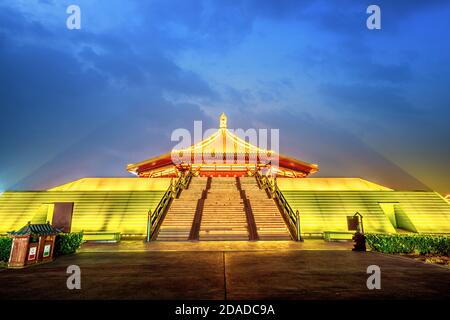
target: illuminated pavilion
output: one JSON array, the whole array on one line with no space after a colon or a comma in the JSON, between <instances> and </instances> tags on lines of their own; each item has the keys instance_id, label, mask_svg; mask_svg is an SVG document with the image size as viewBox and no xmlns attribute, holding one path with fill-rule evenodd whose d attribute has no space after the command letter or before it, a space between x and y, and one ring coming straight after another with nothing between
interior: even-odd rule
<instances>
[{"instance_id":1,"label":"illuminated pavilion","mask_svg":"<svg viewBox=\"0 0 450 320\"><path fill-rule=\"evenodd\" d=\"M424 233L441 234L450 233L450 203L436 192L395 190L360 178L312 178L308 176L319 170L318 165L298 160L255 145L240 138L227 127L227 117L222 113L219 122L219 127L215 133L196 144L127 166L127 170L136 176L127 178L84 178L45 190L33 191L8 191L0 195L0 235L18 229L29 221L36 223L44 223L48 221L67 232L84 231L86 240L113 240L133 238L162 241L243 240L300 240L305 238L350 239L352 232L348 230L347 217L352 216L357 212L363 216L364 231L380 233Z\"/></svg>"},{"instance_id":2,"label":"illuminated pavilion","mask_svg":"<svg viewBox=\"0 0 450 320\"><path fill-rule=\"evenodd\" d=\"M132 173L140 177L152 178L157 177L176 177L179 173L191 170L200 176L221 177L226 177L231 176L238 177L248 176L256 170L272 169L272 173L278 176L298 178L305 177L318 171L318 166L315 164L311 164L292 158L282 155L276 154L274 151L260 148L242 139L230 131L227 127L227 118L225 114L222 114L219 119L220 123L219 129L212 135L196 144L184 149L177 150L134 164L128 165L127 170ZM272 166L272 161L278 161L278 166ZM174 158L180 159L174 162Z\"/></svg>"}]
</instances>

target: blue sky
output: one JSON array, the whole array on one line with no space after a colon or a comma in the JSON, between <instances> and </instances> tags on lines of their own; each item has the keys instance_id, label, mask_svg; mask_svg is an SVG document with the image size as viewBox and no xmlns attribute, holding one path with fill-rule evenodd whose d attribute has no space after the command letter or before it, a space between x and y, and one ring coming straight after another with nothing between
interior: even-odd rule
<instances>
[{"instance_id":1,"label":"blue sky","mask_svg":"<svg viewBox=\"0 0 450 320\"><path fill-rule=\"evenodd\" d=\"M0 5L0 189L30 189L47 187L85 176L127 176L126 165L170 150L174 145L169 136L175 128L192 128L194 120L204 120L204 127L215 127L221 111L228 113L230 128L280 128L281 152L321 165L319 176L358 176L401 189L427 188L450 194L450 116L450 45L448 39L450 4L446 1L224 1L59 1L3 0ZM382 30L366 29L366 9L372 3L381 7ZM66 7L75 3L81 7L81 30L66 29Z\"/></svg>"}]
</instances>

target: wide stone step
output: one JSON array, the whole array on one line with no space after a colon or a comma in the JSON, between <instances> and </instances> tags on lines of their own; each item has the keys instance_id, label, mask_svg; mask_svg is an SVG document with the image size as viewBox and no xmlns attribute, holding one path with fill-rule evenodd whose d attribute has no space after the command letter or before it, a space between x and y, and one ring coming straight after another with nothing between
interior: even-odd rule
<instances>
[{"instance_id":1,"label":"wide stone step","mask_svg":"<svg viewBox=\"0 0 450 320\"><path fill-rule=\"evenodd\" d=\"M177 224L173 223L175 224L169 224L162 226L161 226L160 230L165 230L172 229L177 228L175 229L189 228L190 230L192 223L181 224Z\"/></svg>"},{"instance_id":2,"label":"wide stone step","mask_svg":"<svg viewBox=\"0 0 450 320\"><path fill-rule=\"evenodd\" d=\"M203 217L202 219L202 223L209 224L213 223L226 225L246 222L246 217L241 217L237 215L224 218L225 217L221 216L215 215L217 216L211 216Z\"/></svg>"},{"instance_id":3,"label":"wide stone step","mask_svg":"<svg viewBox=\"0 0 450 320\"><path fill-rule=\"evenodd\" d=\"M249 238L248 234L203 234L199 235L200 240L207 239L211 239L213 238L217 240L248 240Z\"/></svg>"},{"instance_id":4,"label":"wide stone step","mask_svg":"<svg viewBox=\"0 0 450 320\"><path fill-rule=\"evenodd\" d=\"M282 236L278 237L266 236L268 237L263 236L258 238L263 241L287 241L292 240L290 236Z\"/></svg>"},{"instance_id":5,"label":"wide stone step","mask_svg":"<svg viewBox=\"0 0 450 320\"><path fill-rule=\"evenodd\" d=\"M276 225L284 226L284 220L273 221L269 221L257 219L255 219L255 222L258 224L268 226L278 226Z\"/></svg>"},{"instance_id":6,"label":"wide stone step","mask_svg":"<svg viewBox=\"0 0 450 320\"><path fill-rule=\"evenodd\" d=\"M205 201L210 202L216 202L217 204L230 203L242 203L243 201L240 196L236 196L238 197L229 198L231 197L222 197L224 198L218 197L207 197L205 200Z\"/></svg>"},{"instance_id":7,"label":"wide stone step","mask_svg":"<svg viewBox=\"0 0 450 320\"><path fill-rule=\"evenodd\" d=\"M188 240L189 236L190 235L179 235L173 234L175 235L164 235L158 236L158 240L169 240L180 241L184 241Z\"/></svg>"},{"instance_id":8,"label":"wide stone step","mask_svg":"<svg viewBox=\"0 0 450 320\"><path fill-rule=\"evenodd\" d=\"M228 212L232 213L233 212L240 213L244 212L244 208L243 207L239 208L233 208L225 207L221 208L213 207L209 207L205 208L205 206L203 212Z\"/></svg>"},{"instance_id":9,"label":"wide stone step","mask_svg":"<svg viewBox=\"0 0 450 320\"><path fill-rule=\"evenodd\" d=\"M206 218L204 219L202 219L202 223L207 224L214 224L212 223L218 224L222 224L229 225L233 224L246 223L246 219L243 218L243 219L236 218L224 220L219 218L220 219L216 219L210 218L211 219Z\"/></svg>"},{"instance_id":10,"label":"wide stone step","mask_svg":"<svg viewBox=\"0 0 450 320\"><path fill-rule=\"evenodd\" d=\"M238 227L228 228L209 227L199 231L201 232L199 233L224 233L228 234L237 233L237 234L242 233L247 233L247 228L244 227L240 228Z\"/></svg>"},{"instance_id":11,"label":"wide stone step","mask_svg":"<svg viewBox=\"0 0 450 320\"><path fill-rule=\"evenodd\" d=\"M203 228L201 230L219 229L221 230L230 229L243 229L247 230L247 226L244 223L246 222L241 222L233 224L229 224L222 226L218 226L217 222L209 222L211 223L205 222L206 223L202 224Z\"/></svg>"},{"instance_id":12,"label":"wide stone step","mask_svg":"<svg viewBox=\"0 0 450 320\"><path fill-rule=\"evenodd\" d=\"M272 232L262 231L258 230L258 234L261 235L282 235L289 236L289 233L287 233L283 231L279 232L281 231L274 232L276 231Z\"/></svg>"},{"instance_id":13,"label":"wide stone step","mask_svg":"<svg viewBox=\"0 0 450 320\"><path fill-rule=\"evenodd\" d=\"M287 236L290 236L290 234L286 228L284 227L282 228L277 228L269 229L265 228L259 229L258 227L258 234L263 234L267 235L274 234L283 234Z\"/></svg>"},{"instance_id":14,"label":"wide stone step","mask_svg":"<svg viewBox=\"0 0 450 320\"><path fill-rule=\"evenodd\" d=\"M205 210L203 213L203 216L209 217L217 219L218 218L222 218L225 222L228 218L233 217L237 217L241 216L245 217L245 213L244 209L234 210L218 210L213 209L209 210Z\"/></svg>"},{"instance_id":15,"label":"wide stone step","mask_svg":"<svg viewBox=\"0 0 450 320\"><path fill-rule=\"evenodd\" d=\"M207 210L214 211L233 211L240 212L244 210L244 206L215 206L205 205L204 207L204 211L209 211Z\"/></svg>"},{"instance_id":16,"label":"wide stone step","mask_svg":"<svg viewBox=\"0 0 450 320\"><path fill-rule=\"evenodd\" d=\"M223 209L212 208L208 209L204 209L203 211L204 215L205 213L208 214L224 213L231 214L240 214L244 213L244 208L235 209L225 208Z\"/></svg>"},{"instance_id":17,"label":"wide stone step","mask_svg":"<svg viewBox=\"0 0 450 320\"><path fill-rule=\"evenodd\" d=\"M280 223L281 224L268 224L256 223L257 228L263 230L268 230L272 229L285 230L286 228L286 226L285 225Z\"/></svg>"},{"instance_id":18,"label":"wide stone step","mask_svg":"<svg viewBox=\"0 0 450 320\"><path fill-rule=\"evenodd\" d=\"M176 237L174 236L188 238L190 234L190 231L185 232L167 231L169 232L160 233L158 236L158 238L163 237Z\"/></svg>"},{"instance_id":19,"label":"wide stone step","mask_svg":"<svg viewBox=\"0 0 450 320\"><path fill-rule=\"evenodd\" d=\"M255 219L256 220L263 221L280 222L284 222L283 218L281 217L279 213L277 214L271 212L264 215L254 215Z\"/></svg>"},{"instance_id":20,"label":"wide stone step","mask_svg":"<svg viewBox=\"0 0 450 320\"><path fill-rule=\"evenodd\" d=\"M202 221L211 220L217 221L219 220L224 222L225 224L227 221L240 220L246 220L245 214L244 212L240 213L220 212L216 212L212 213L208 212L203 214Z\"/></svg>"},{"instance_id":21,"label":"wide stone step","mask_svg":"<svg viewBox=\"0 0 450 320\"><path fill-rule=\"evenodd\" d=\"M222 214L220 213L209 213L203 214L202 221L212 220L217 221L221 221L225 223L228 221L235 221L246 220L246 217L244 212L240 213L234 213L226 212Z\"/></svg>"},{"instance_id":22,"label":"wide stone step","mask_svg":"<svg viewBox=\"0 0 450 320\"><path fill-rule=\"evenodd\" d=\"M192 220L188 220L190 221L168 221L165 225L164 223L164 227L162 226L161 225L161 229L168 227L181 226L186 226L190 227L192 224Z\"/></svg>"},{"instance_id":23,"label":"wide stone step","mask_svg":"<svg viewBox=\"0 0 450 320\"><path fill-rule=\"evenodd\" d=\"M190 227L186 227L186 226L184 227L171 227L161 228L160 231L165 231L160 233L162 234L175 233L189 233L190 231Z\"/></svg>"},{"instance_id":24,"label":"wide stone step","mask_svg":"<svg viewBox=\"0 0 450 320\"><path fill-rule=\"evenodd\" d=\"M246 221L246 217L241 217L241 215L226 215L226 219L225 220L224 215L213 215L215 216L210 215L208 216L203 216L201 221L207 223L205 222L223 223L225 224L237 222Z\"/></svg>"},{"instance_id":25,"label":"wide stone step","mask_svg":"<svg viewBox=\"0 0 450 320\"><path fill-rule=\"evenodd\" d=\"M160 231L168 232L173 231L179 231L188 230L188 232L191 228L191 226L189 225L170 225L168 226L162 227L161 226Z\"/></svg>"},{"instance_id":26,"label":"wide stone step","mask_svg":"<svg viewBox=\"0 0 450 320\"><path fill-rule=\"evenodd\" d=\"M255 198L251 199L249 197L250 202L254 204L256 206L260 206L262 204L267 204L272 206L276 206L275 202L272 199L266 198L255 199L257 200L253 199Z\"/></svg>"},{"instance_id":27,"label":"wide stone step","mask_svg":"<svg viewBox=\"0 0 450 320\"><path fill-rule=\"evenodd\" d=\"M212 212L210 213L217 212L226 212L231 213L235 212L236 213L240 213L244 212L244 208L228 208L226 207L222 208L218 208L214 207L212 208L204 208L203 212Z\"/></svg>"},{"instance_id":28,"label":"wide stone step","mask_svg":"<svg viewBox=\"0 0 450 320\"><path fill-rule=\"evenodd\" d=\"M281 215L278 209L279 208L270 208L267 210L253 210L254 215L257 216L265 217L266 216L276 216L281 218Z\"/></svg>"},{"instance_id":29,"label":"wide stone step","mask_svg":"<svg viewBox=\"0 0 450 320\"><path fill-rule=\"evenodd\" d=\"M235 201L226 202L222 202L216 201L206 200L204 203L205 206L216 207L233 207L235 208L244 207L244 206L243 202Z\"/></svg>"},{"instance_id":30,"label":"wide stone step","mask_svg":"<svg viewBox=\"0 0 450 320\"><path fill-rule=\"evenodd\" d=\"M230 239L240 237L244 237L248 239L248 235L246 232L234 233L217 232L211 233L210 233L203 232L199 234L200 239L202 237L206 237L210 236L215 237L221 237Z\"/></svg>"}]
</instances>

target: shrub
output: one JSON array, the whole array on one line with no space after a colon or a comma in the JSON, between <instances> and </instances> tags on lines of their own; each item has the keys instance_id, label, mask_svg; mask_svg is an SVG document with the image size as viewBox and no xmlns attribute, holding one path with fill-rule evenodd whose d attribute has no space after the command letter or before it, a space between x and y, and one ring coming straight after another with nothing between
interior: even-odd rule
<instances>
[{"instance_id":1,"label":"shrub","mask_svg":"<svg viewBox=\"0 0 450 320\"><path fill-rule=\"evenodd\" d=\"M81 232L77 232L79 233L64 233L60 234L56 237L55 250L54 254L57 256L65 255L75 253L76 251L81 245L83 237L83 233Z\"/></svg>"},{"instance_id":2,"label":"shrub","mask_svg":"<svg viewBox=\"0 0 450 320\"><path fill-rule=\"evenodd\" d=\"M0 237L0 261L2 261L7 262L9 259L12 243L12 238L8 237Z\"/></svg>"},{"instance_id":3,"label":"shrub","mask_svg":"<svg viewBox=\"0 0 450 320\"><path fill-rule=\"evenodd\" d=\"M365 234L367 243L372 250L381 252L394 254L407 253L417 253L423 255L427 254L444 255L450 255L450 236L442 235L412 234L394 234L390 235L386 234Z\"/></svg>"}]
</instances>

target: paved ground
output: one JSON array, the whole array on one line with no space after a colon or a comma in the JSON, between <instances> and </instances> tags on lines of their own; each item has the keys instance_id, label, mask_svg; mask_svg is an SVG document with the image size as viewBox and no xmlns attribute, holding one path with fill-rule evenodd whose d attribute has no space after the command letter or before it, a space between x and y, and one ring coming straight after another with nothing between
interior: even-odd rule
<instances>
[{"instance_id":1,"label":"paved ground","mask_svg":"<svg viewBox=\"0 0 450 320\"><path fill-rule=\"evenodd\" d=\"M55 262L26 269L0 271L0 299L450 299L450 269L433 265L428 265L411 259L373 253L359 253L340 250L323 250L315 251L281 250L269 251L197 252L193 251L177 252L157 251L135 252L83 252L75 255L58 258ZM82 274L82 290L67 290L66 285L66 267L72 264L80 265ZM366 267L373 264L380 266L382 274L381 290L368 290L366 286Z\"/></svg>"},{"instance_id":2,"label":"paved ground","mask_svg":"<svg viewBox=\"0 0 450 320\"><path fill-rule=\"evenodd\" d=\"M303 242L289 241L181 241L161 241L145 242L141 240L133 241L122 241L118 243L96 243L92 242L83 244L80 252L133 252L156 251L248 251L287 250L350 250L353 246L353 242L349 241L344 241L326 242L322 240L311 240L309 239Z\"/></svg>"}]
</instances>

